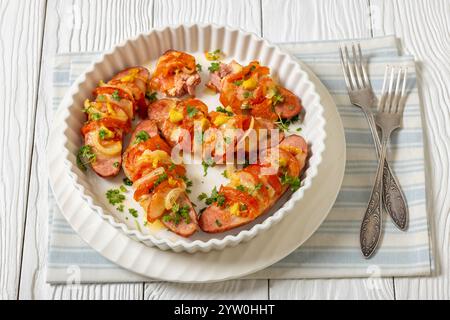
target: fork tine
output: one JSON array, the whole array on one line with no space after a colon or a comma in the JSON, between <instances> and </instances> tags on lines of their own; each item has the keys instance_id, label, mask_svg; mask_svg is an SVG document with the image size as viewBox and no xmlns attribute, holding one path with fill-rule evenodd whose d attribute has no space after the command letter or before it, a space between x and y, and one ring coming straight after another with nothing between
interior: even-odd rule
<instances>
[{"instance_id":1,"label":"fork tine","mask_svg":"<svg viewBox=\"0 0 450 320\"><path fill-rule=\"evenodd\" d=\"M350 61L350 59L347 46L344 46L345 56L346 62L347 60L348 69L350 76L350 81L352 85L352 88L356 89L357 88L358 88L357 84L356 84L354 72L352 64Z\"/></svg>"},{"instance_id":2,"label":"fork tine","mask_svg":"<svg viewBox=\"0 0 450 320\"><path fill-rule=\"evenodd\" d=\"M358 65L359 64L358 61L355 46L356 45L352 44L352 55L353 67L355 71L355 78L357 85L359 89L364 87L364 86Z\"/></svg>"},{"instance_id":3,"label":"fork tine","mask_svg":"<svg viewBox=\"0 0 450 320\"><path fill-rule=\"evenodd\" d=\"M389 65L387 65L385 69L382 88L381 91L381 97L378 106L378 110L381 112L383 112L385 108L386 102L387 104L387 99L388 93L386 89L387 81L388 77Z\"/></svg>"},{"instance_id":4,"label":"fork tine","mask_svg":"<svg viewBox=\"0 0 450 320\"><path fill-rule=\"evenodd\" d=\"M395 68L393 67L391 67L390 72L390 78L388 91L388 95L386 103L386 107L385 112L391 112L392 108L392 103L394 91L393 93L394 72Z\"/></svg>"},{"instance_id":5,"label":"fork tine","mask_svg":"<svg viewBox=\"0 0 450 320\"><path fill-rule=\"evenodd\" d=\"M360 66L363 76L363 80L366 86L371 87L370 81L369 81L365 66L365 65L363 62L363 57L360 43L357 44L358 48L358 52L359 56Z\"/></svg>"},{"instance_id":6,"label":"fork tine","mask_svg":"<svg viewBox=\"0 0 450 320\"><path fill-rule=\"evenodd\" d=\"M403 69L401 68L399 68L396 81L395 90L392 108L394 113L398 113L400 111L399 109L399 105L401 89L401 85L400 83Z\"/></svg>"},{"instance_id":7,"label":"fork tine","mask_svg":"<svg viewBox=\"0 0 450 320\"><path fill-rule=\"evenodd\" d=\"M358 81L358 83L360 86L360 88L365 88L366 86L366 82L363 76L362 59L361 53L359 49L357 53L357 51L354 44L352 44L353 58L354 63ZM359 42L358 45L358 46L360 50Z\"/></svg>"},{"instance_id":8,"label":"fork tine","mask_svg":"<svg viewBox=\"0 0 450 320\"><path fill-rule=\"evenodd\" d=\"M345 82L348 90L352 90L353 89L350 82L349 81L348 68L348 64L344 61L344 57L341 45L339 48L341 62L341 66L343 71Z\"/></svg>"}]
</instances>

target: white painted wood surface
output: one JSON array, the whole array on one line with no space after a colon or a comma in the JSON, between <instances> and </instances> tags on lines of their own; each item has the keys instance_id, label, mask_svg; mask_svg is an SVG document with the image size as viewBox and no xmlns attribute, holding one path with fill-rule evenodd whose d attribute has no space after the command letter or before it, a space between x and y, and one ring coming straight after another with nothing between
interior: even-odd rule
<instances>
[{"instance_id":1,"label":"white painted wood surface","mask_svg":"<svg viewBox=\"0 0 450 320\"><path fill-rule=\"evenodd\" d=\"M446 0L415 1L367 0L285 0L281 1L261 0L209 0L71 1L0 1L0 78L3 84L0 95L5 107L0 110L2 126L1 148L2 153L0 195L0 298L49 299L181 299L189 298L231 299L303 299L338 298L359 299L450 298L450 225L449 221L450 201L448 194L449 158L450 97L448 91L450 80L450 2ZM214 284L194 285L164 283L134 284L105 284L73 286L51 286L45 283L45 266L47 255L48 220L45 145L50 120L52 58L57 53L107 49L123 39L158 26L181 22L210 22L237 26L264 36L275 42L354 38L390 34L395 34L402 38L405 51L415 55L422 62L419 71L423 79L422 86L430 168L427 174L430 190L430 211L433 230L435 234L435 249L440 268L439 275L431 278L399 279L265 280L237 280Z\"/></svg>"}]
</instances>

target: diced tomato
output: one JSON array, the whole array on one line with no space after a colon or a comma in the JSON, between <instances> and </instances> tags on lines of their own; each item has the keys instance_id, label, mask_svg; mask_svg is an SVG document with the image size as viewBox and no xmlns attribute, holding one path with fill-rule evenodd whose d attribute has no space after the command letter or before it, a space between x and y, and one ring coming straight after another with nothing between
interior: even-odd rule
<instances>
[{"instance_id":1,"label":"diced tomato","mask_svg":"<svg viewBox=\"0 0 450 320\"><path fill-rule=\"evenodd\" d=\"M133 97L124 90L121 88L114 86L104 85L106 86L102 86L98 87L94 90L94 94L97 96L103 94L107 94L111 95L116 91L118 91L119 95L119 97L123 99L127 99L133 102L134 105L135 103L135 101Z\"/></svg>"},{"instance_id":2,"label":"diced tomato","mask_svg":"<svg viewBox=\"0 0 450 320\"><path fill-rule=\"evenodd\" d=\"M249 215L255 216L258 215L258 211L259 207L257 199L247 193L230 187L222 186L220 189L219 193L223 195L226 199L226 204L242 203L247 206Z\"/></svg>"}]
</instances>

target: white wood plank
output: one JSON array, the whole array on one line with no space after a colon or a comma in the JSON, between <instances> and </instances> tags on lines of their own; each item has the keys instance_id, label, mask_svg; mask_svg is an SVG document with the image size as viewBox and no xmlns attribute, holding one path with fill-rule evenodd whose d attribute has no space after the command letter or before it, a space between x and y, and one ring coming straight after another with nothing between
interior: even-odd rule
<instances>
[{"instance_id":1,"label":"white wood plank","mask_svg":"<svg viewBox=\"0 0 450 320\"><path fill-rule=\"evenodd\" d=\"M395 279L396 299L450 299L450 199L448 178L450 175L449 160L450 150L450 94L448 88L450 80L450 1L446 0L426 1L419 0L407 1L391 1L371 0L372 8L375 14L373 24L375 35L394 34L400 38L405 52L413 54L418 62L417 67L423 100L425 140L428 149L427 160L427 189L428 211L433 237L434 255L439 268L433 277L408 279Z\"/></svg>"},{"instance_id":2,"label":"white wood plank","mask_svg":"<svg viewBox=\"0 0 450 320\"><path fill-rule=\"evenodd\" d=\"M262 0L263 32L265 37L274 42L322 40L357 38L371 36L369 8L368 2L356 0L335 1L315 0L290 0L278 1ZM344 279L310 280L270 280L270 299L394 299L394 292L392 279Z\"/></svg>"},{"instance_id":3,"label":"white wood plank","mask_svg":"<svg viewBox=\"0 0 450 320\"><path fill-rule=\"evenodd\" d=\"M166 25L182 23L213 23L238 27L250 32L260 34L261 29L260 0L229 0L225 1L219 0L194 0L190 1L178 0L155 0L155 9L154 11L155 27Z\"/></svg>"},{"instance_id":4,"label":"white wood plank","mask_svg":"<svg viewBox=\"0 0 450 320\"><path fill-rule=\"evenodd\" d=\"M308 41L317 40L345 39L352 38L371 37L370 15L367 1L355 0L284 0L280 1L262 0L263 30L264 37L274 42Z\"/></svg>"},{"instance_id":5,"label":"white wood plank","mask_svg":"<svg viewBox=\"0 0 450 320\"><path fill-rule=\"evenodd\" d=\"M274 300L283 299L316 300L321 299L354 300L383 299L394 299L392 279L332 279L328 280L270 280L270 299Z\"/></svg>"},{"instance_id":6,"label":"white wood plank","mask_svg":"<svg viewBox=\"0 0 450 320\"><path fill-rule=\"evenodd\" d=\"M45 1L31 1L0 1L0 84L0 100L2 104L0 111L0 207L0 299L16 299L19 285L23 235L23 231L26 218L26 204L29 180L35 114L44 20Z\"/></svg>"},{"instance_id":7,"label":"white wood plank","mask_svg":"<svg viewBox=\"0 0 450 320\"><path fill-rule=\"evenodd\" d=\"M75 2L50 0L47 6L47 13L43 53L43 59L39 90L39 97L37 111L34 149L28 205L28 211L20 291L20 298L27 299L70 298L90 298L95 297L96 299L118 297L133 299L142 299L143 284L89 285L82 285L75 289L61 285L54 287L45 283L45 267L47 256L48 222L48 186L45 153L49 124L53 121L49 112L52 102L51 91L53 58L56 53L99 50L107 49L117 43L140 32L148 31L151 27L153 0L132 1L73 1Z\"/></svg>"},{"instance_id":8,"label":"white wood plank","mask_svg":"<svg viewBox=\"0 0 450 320\"><path fill-rule=\"evenodd\" d=\"M268 299L268 295L267 280L234 280L219 283L197 284L185 284L158 282L145 284L144 299L154 300L159 299L177 299L184 300L182 299L203 300L201 299L212 300L228 299L237 300L245 300Z\"/></svg>"},{"instance_id":9,"label":"white wood plank","mask_svg":"<svg viewBox=\"0 0 450 320\"><path fill-rule=\"evenodd\" d=\"M155 0L155 13L154 17L155 21L154 26L156 27L169 24L186 23L210 23L223 24L241 28L247 31L254 32L260 35L261 19L260 0L232 0L228 1L212 0L196 0L192 1L174 0ZM144 296L145 299L202 299L264 299L268 297L268 280L237 280L211 284L179 284L159 282L146 284Z\"/></svg>"},{"instance_id":10,"label":"white wood plank","mask_svg":"<svg viewBox=\"0 0 450 320\"><path fill-rule=\"evenodd\" d=\"M110 284L106 285L94 284L88 285L73 285L75 286L59 285L53 287L51 295L47 298L57 300L141 300L143 292L143 284Z\"/></svg>"}]
</instances>

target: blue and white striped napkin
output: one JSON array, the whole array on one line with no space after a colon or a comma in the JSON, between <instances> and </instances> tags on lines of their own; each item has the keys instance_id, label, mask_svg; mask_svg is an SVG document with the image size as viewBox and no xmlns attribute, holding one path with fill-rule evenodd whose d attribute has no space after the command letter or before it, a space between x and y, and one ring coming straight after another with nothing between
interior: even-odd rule
<instances>
[{"instance_id":1,"label":"blue and white striped napkin","mask_svg":"<svg viewBox=\"0 0 450 320\"><path fill-rule=\"evenodd\" d=\"M414 58L407 56L399 56L396 40L393 36L373 39L360 40L364 55L369 58L369 74L373 88L379 94L386 64L407 64L411 86L404 115L403 128L394 133L388 157L398 177L407 199L410 215L408 232L401 232L394 227L389 217L384 222L382 242L376 255L370 260L363 259L359 247L359 228L370 192L377 163L373 143L366 120L361 112L350 104L341 70L337 49L340 42L291 43L280 45L306 63L328 88L336 103L344 125L347 145L347 160L344 181L336 202L325 222L305 244L280 262L247 278L291 279L296 278L322 278L429 275L433 268L426 204L424 150L420 100L416 84ZM64 219L51 195L49 201L51 231L49 248L47 281L51 283L65 282L76 271L83 282L129 282L150 280L123 269L104 258L81 240ZM69 86L99 53L60 54L55 58L53 111L55 110Z\"/></svg>"}]
</instances>

